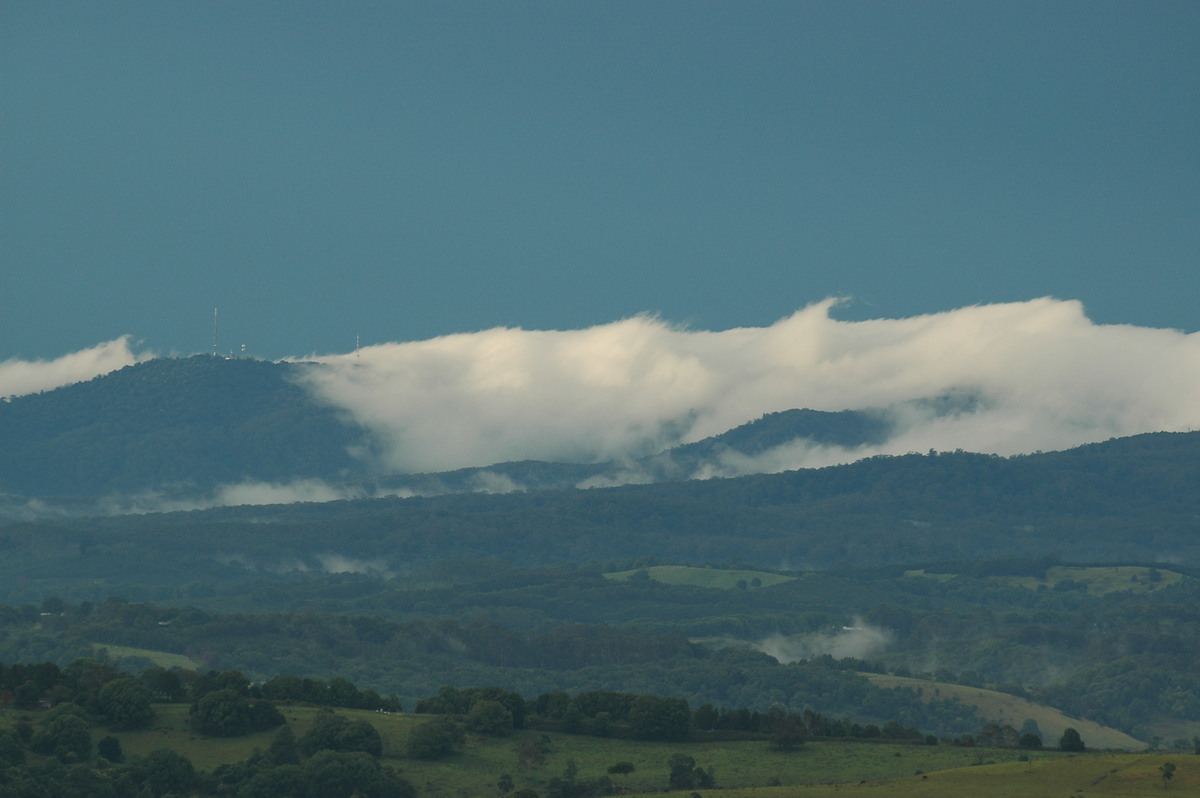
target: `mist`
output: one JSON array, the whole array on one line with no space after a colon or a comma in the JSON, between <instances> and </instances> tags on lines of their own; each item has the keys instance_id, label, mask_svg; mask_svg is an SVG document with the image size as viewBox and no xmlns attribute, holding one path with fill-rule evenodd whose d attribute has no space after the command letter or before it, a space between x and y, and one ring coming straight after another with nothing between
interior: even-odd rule
<instances>
[{"instance_id":1,"label":"mist","mask_svg":"<svg viewBox=\"0 0 1200 798\"><path fill-rule=\"evenodd\" d=\"M831 317L835 299L813 304L767 327L698 332L642 315L582 330L546 331L501 328L413 342L377 344L351 354L317 357L306 379L311 391L375 434L382 471L405 473L438 471L525 459L577 462L625 461L718 434L772 412L796 408L827 410L893 408L896 432L884 445L849 449L796 442L751 457L731 452L691 476L723 476L836 464L876 454L961 449L1005 455L1057 449L1148 431L1185 431L1200 427L1200 333L1091 323L1079 302L1043 298L1024 302L977 306L911 318L841 321ZM976 400L964 411L938 414L919 401L946 395L970 395ZM632 467L618 481L640 481L644 476Z\"/></svg>"},{"instance_id":2,"label":"mist","mask_svg":"<svg viewBox=\"0 0 1200 798\"><path fill-rule=\"evenodd\" d=\"M776 634L758 642L755 647L783 664L812 659L819 656L828 655L835 659L853 658L864 659L874 656L884 651L893 639L892 633L887 630L863 624L861 620L856 620L853 626L845 627L839 631L788 637Z\"/></svg>"}]
</instances>

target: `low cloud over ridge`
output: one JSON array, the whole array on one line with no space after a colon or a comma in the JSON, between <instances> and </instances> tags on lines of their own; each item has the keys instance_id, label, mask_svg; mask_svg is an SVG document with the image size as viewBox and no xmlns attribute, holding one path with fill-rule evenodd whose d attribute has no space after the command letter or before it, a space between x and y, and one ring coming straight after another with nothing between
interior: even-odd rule
<instances>
[{"instance_id":1,"label":"low cloud over ridge","mask_svg":"<svg viewBox=\"0 0 1200 798\"><path fill-rule=\"evenodd\" d=\"M50 390L67 385L88 380L150 358L148 353L135 354L130 348L130 337L126 335L90 348L50 360L36 360L30 361L14 359L0 361L0 397L20 396Z\"/></svg>"},{"instance_id":2,"label":"low cloud over ridge","mask_svg":"<svg viewBox=\"0 0 1200 798\"><path fill-rule=\"evenodd\" d=\"M826 410L898 406L948 394L969 394L980 399L969 411L939 414L908 405L896 436L886 444L852 451L804 445L778 448L755 460L731 458L728 468L710 467L710 475L832 464L878 453L956 449L1005 454L1057 449L1139 432L1200 428L1200 333L1091 323L1079 302L1044 298L1023 302L978 306L910 318L843 322L830 317L834 299L811 305L768 327L693 332L645 315L582 330L546 331L501 328L422 341L373 345L353 354L321 357L309 373L308 386L319 396L377 435L384 471L427 472L525 459L589 462L625 460L717 434L768 413L795 408Z\"/></svg>"}]
</instances>

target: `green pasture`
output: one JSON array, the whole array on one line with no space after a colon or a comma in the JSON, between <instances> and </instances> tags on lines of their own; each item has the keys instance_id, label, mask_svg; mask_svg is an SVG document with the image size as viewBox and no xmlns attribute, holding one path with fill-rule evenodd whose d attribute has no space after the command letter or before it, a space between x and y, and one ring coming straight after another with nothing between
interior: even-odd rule
<instances>
[{"instance_id":1,"label":"green pasture","mask_svg":"<svg viewBox=\"0 0 1200 798\"><path fill-rule=\"evenodd\" d=\"M617 762L626 761L635 765L632 774L610 777L627 794L652 794L666 789L671 754L686 753L702 768L712 767L718 788L702 792L708 798L771 798L837 795L843 798L875 796L969 798L1101 796L1200 795L1200 757L1188 755L1092 753L1073 757L1056 752L857 742L814 742L789 752L776 751L765 741L707 742L649 742L524 730L502 738L469 735L463 751L440 760L422 761L405 758L405 745L411 731L432 716L337 710L348 717L365 719L378 729L385 741L384 760L413 784L422 796L495 795L501 774L510 774L517 788L529 787L543 793L550 779L561 776L573 760L579 779L596 779ZM188 756L198 769L210 771L222 764L242 761L270 744L274 731L233 738L208 738L191 731L186 705L157 705L157 721L147 730L115 733L126 755L143 755L157 748L171 748ZM299 738L311 727L316 708L284 705L280 709ZM1175 779L1164 789L1158 768L1166 760L1177 764ZM542 762L521 761L520 747L544 750ZM96 740L111 732L98 727L92 731ZM11 722L14 713L8 709L3 720Z\"/></svg>"},{"instance_id":2,"label":"green pasture","mask_svg":"<svg viewBox=\"0 0 1200 798\"><path fill-rule=\"evenodd\" d=\"M93 650L98 654L102 652L106 654L109 661L114 661L126 658L144 658L165 669L178 668L199 671L207 670L202 664L186 656L162 651L101 643L92 643Z\"/></svg>"},{"instance_id":3,"label":"green pasture","mask_svg":"<svg viewBox=\"0 0 1200 798\"><path fill-rule=\"evenodd\" d=\"M779 752L764 741L716 742L648 742L553 734L543 735L550 742L544 763L536 768L522 770L517 747L543 739L542 732L525 731L507 738L470 737L463 753L433 762L403 760L393 763L423 795L485 795L493 792L501 774L511 774L517 788L529 787L543 794L550 778L561 777L573 759L580 779L593 779L606 774L609 767L622 760L633 764L636 770L624 777L612 776L619 788L634 792L662 791L668 787L668 761L675 752L692 756L700 768L712 767L719 787L765 787L772 784L795 785L897 778L914 772L967 767L978 761L1005 761L1018 759L1020 751L859 743L811 743L795 751ZM1034 757L1057 757L1057 753L1045 752Z\"/></svg>"},{"instance_id":4,"label":"green pasture","mask_svg":"<svg viewBox=\"0 0 1200 798\"><path fill-rule=\"evenodd\" d=\"M1145 566L1055 566L1048 569L1044 579L1030 576L994 576L992 580L1031 590L1058 588L1061 583L1069 581L1086 586L1086 592L1093 595L1104 595L1117 592L1146 593L1175 584L1189 577L1173 571ZM929 572L923 569L905 571L904 576L929 578L944 582L956 578L958 574Z\"/></svg>"},{"instance_id":5,"label":"green pasture","mask_svg":"<svg viewBox=\"0 0 1200 798\"><path fill-rule=\"evenodd\" d=\"M759 580L758 587L767 587L796 579L795 577L760 571L694 567L688 566L654 566L643 569L637 569L603 574L607 578L618 581L625 581L639 571L645 571L652 580L671 585L683 585L724 589L737 589L740 581L752 586L755 579Z\"/></svg>"},{"instance_id":6,"label":"green pasture","mask_svg":"<svg viewBox=\"0 0 1200 798\"><path fill-rule=\"evenodd\" d=\"M404 755L408 735L415 726L430 720L431 716L337 710L348 717L365 719L377 728L384 740L384 759L425 795L491 795L501 774L510 774L518 788L530 787L542 793L550 779L561 776L573 759L580 778L592 779L606 774L610 765L626 760L636 767L627 777L611 777L629 791L653 791L667 788L670 755L681 752L692 756L701 768L713 767L718 786L741 788L892 779L915 773L966 767L977 763L1014 761L1023 753L1017 750L872 743L814 742L790 752L776 751L765 741L707 742L650 742L523 730L506 737L468 736L464 751L436 761L411 760ZM257 748L265 751L276 731L235 738L209 738L191 731L186 705L157 705L157 721L147 730L114 733L127 755L143 755L163 746L185 753L198 769L210 771L222 764L243 761ZM280 710L299 738L311 727L316 708L283 705ZM534 767L523 766L518 750L521 745L542 747L545 761ZM1036 759L1062 756L1050 751L1031 754ZM111 732L98 727L93 733L96 740Z\"/></svg>"},{"instance_id":7,"label":"green pasture","mask_svg":"<svg viewBox=\"0 0 1200 798\"><path fill-rule=\"evenodd\" d=\"M873 798L1116 798L1148 798L1152 796L1177 796L1181 798L1200 795L1200 757L1161 755L1091 754L1066 758L1003 763L860 782L760 789L720 789L704 792L705 798ZM1165 787L1159 769L1166 761L1176 764L1175 775Z\"/></svg>"},{"instance_id":8,"label":"green pasture","mask_svg":"<svg viewBox=\"0 0 1200 798\"><path fill-rule=\"evenodd\" d=\"M1035 591L1042 586L1052 590L1067 580L1086 585L1088 594L1101 595L1117 592L1144 593L1160 589L1179 582L1188 577L1176 572L1143 566L1092 566L1088 567L1056 566L1048 569L1045 580L1032 577L994 577L1010 584ZM1158 572L1157 581L1152 572Z\"/></svg>"}]
</instances>

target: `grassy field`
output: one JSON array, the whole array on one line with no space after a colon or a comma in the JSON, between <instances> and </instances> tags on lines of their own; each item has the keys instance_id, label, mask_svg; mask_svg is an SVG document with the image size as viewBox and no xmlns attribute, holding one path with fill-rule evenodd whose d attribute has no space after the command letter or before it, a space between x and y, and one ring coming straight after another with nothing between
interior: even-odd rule
<instances>
[{"instance_id":1,"label":"grassy field","mask_svg":"<svg viewBox=\"0 0 1200 798\"><path fill-rule=\"evenodd\" d=\"M776 752L765 741L670 743L649 742L523 731L508 737L469 736L465 751L445 759L425 762L402 757L410 730L430 717L407 714L389 715L362 711L338 710L349 717L366 719L379 730L385 741L384 760L403 774L425 796L493 795L500 775L510 773L517 787L530 787L542 793L551 778L560 777L573 759L581 778L596 779L618 761L632 762L636 770L618 782L628 790L648 792L666 789L670 755L681 751L693 757L701 768L713 767L718 785L743 788L789 785L872 782L911 776L919 770L927 772L964 768L978 763L1014 761L1023 753L1015 750L858 743L816 742L792 752ZM127 754L142 755L162 746L184 752L200 770L211 770L220 765L245 760L255 748L266 749L274 731L230 739L206 738L191 731L184 705L158 706L159 718L150 730L115 733ZM299 738L311 727L314 707L282 707L285 717ZM525 742L544 745L545 760L539 767L522 770L516 748ZM1060 759L1058 752L1035 752L1032 758ZM110 732L96 729L96 739Z\"/></svg>"},{"instance_id":2,"label":"grassy field","mask_svg":"<svg viewBox=\"0 0 1200 798\"><path fill-rule=\"evenodd\" d=\"M1094 595L1103 595L1115 592L1146 593L1175 584L1189 577L1176 572L1144 566L1055 566L1048 569L1045 578L1014 576L997 576L990 579L1007 584L1032 590L1053 589L1068 580L1085 586L1088 593ZM956 578L957 574L928 572L923 569L905 571L905 576L919 576L944 582ZM1152 572L1158 572L1157 581Z\"/></svg>"},{"instance_id":3,"label":"grassy field","mask_svg":"<svg viewBox=\"0 0 1200 798\"><path fill-rule=\"evenodd\" d=\"M760 571L705 568L686 566L654 566L646 568L604 574L606 578L624 582L639 570L645 570L653 580L670 585L685 585L725 589L737 589L739 581L743 581L749 585L758 578L760 588L794 580L795 577Z\"/></svg>"},{"instance_id":4,"label":"grassy field","mask_svg":"<svg viewBox=\"0 0 1200 798\"><path fill-rule=\"evenodd\" d=\"M1013 749L985 749L938 746L829 742L815 742L791 752L776 752L765 741L664 743L586 737L526 730L507 737L469 736L464 752L428 763L404 758L405 743L412 729L429 716L338 710L349 717L369 720L385 740L384 759L426 796L453 798L497 794L496 782L503 773L511 774L517 788L530 787L541 792L574 761L580 779L595 779L619 760L633 763L635 771L614 781L629 795L649 795L667 789L668 758L679 751L693 757L700 768L713 767L718 789L702 791L705 798L866 797L961 798L1108 796L1115 798L1165 795L1200 796L1200 756L1096 753L1072 757L1055 751L1024 752ZM143 755L163 746L185 753L201 771L244 760L255 750L268 747L274 731L230 739L206 738L191 731L185 705L161 705L152 729L115 733L127 755ZM298 737L311 728L316 708L280 707ZM517 751L521 744L539 744L546 751L543 763L522 770ZM1177 765L1176 776L1164 789L1158 767L1169 760ZM10 723L17 713L9 709L0 714L0 723ZM93 730L96 740L111 732L100 728Z\"/></svg>"},{"instance_id":5,"label":"grassy field","mask_svg":"<svg viewBox=\"0 0 1200 798\"><path fill-rule=\"evenodd\" d=\"M153 650L99 643L92 643L93 649L98 653L102 651L106 652L110 661L128 657L140 657L151 661L156 665L166 669L177 667L183 669L201 671L206 670L202 664L183 655Z\"/></svg>"},{"instance_id":6,"label":"grassy field","mask_svg":"<svg viewBox=\"0 0 1200 798\"><path fill-rule=\"evenodd\" d=\"M1087 720L1071 718L1052 708L1012 695L979 688L897 676L868 673L863 675L876 684L885 687L903 686L919 690L923 698L958 698L963 704L978 707L983 717L1020 728L1025 719L1031 718L1036 721L1047 745L1055 745L1064 730L1069 726L1078 730L1088 748L1100 749L1144 750L1147 744L1117 730Z\"/></svg>"},{"instance_id":7,"label":"grassy field","mask_svg":"<svg viewBox=\"0 0 1200 798\"><path fill-rule=\"evenodd\" d=\"M1188 577L1171 571L1140 566L1083 567L1056 566L1048 569L1045 580L1032 577L995 577L1012 585L1034 590L1043 585L1051 589L1068 580L1087 585L1088 594L1101 595L1116 592L1145 593L1171 585ZM1157 570L1159 577L1158 582L1152 579L1152 570Z\"/></svg>"},{"instance_id":8,"label":"grassy field","mask_svg":"<svg viewBox=\"0 0 1200 798\"><path fill-rule=\"evenodd\" d=\"M1200 757L1183 757L1176 755L1094 754L1061 759L1003 763L858 783L762 789L721 789L703 792L705 798L871 798L1050 798L1148 798L1152 796L1178 796L1182 798L1200 795ZM1174 778L1165 787L1158 768L1168 761L1177 765Z\"/></svg>"}]
</instances>

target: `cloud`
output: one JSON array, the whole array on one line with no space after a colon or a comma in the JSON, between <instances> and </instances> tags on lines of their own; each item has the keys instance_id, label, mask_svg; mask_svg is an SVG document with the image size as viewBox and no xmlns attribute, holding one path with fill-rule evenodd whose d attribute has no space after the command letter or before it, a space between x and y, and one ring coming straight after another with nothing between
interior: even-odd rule
<instances>
[{"instance_id":1,"label":"cloud","mask_svg":"<svg viewBox=\"0 0 1200 798\"><path fill-rule=\"evenodd\" d=\"M357 486L332 485L319 479L300 479L287 482L247 481L217 486L211 493L199 494L177 488L169 491L152 491L107 496L95 503L72 508L74 512L94 513L105 515L134 515L177 512L233 506L253 506L332 501L367 498L367 492ZM65 509L46 506L42 515L55 511L65 514L71 514ZM0 518L5 515L4 508L0 508Z\"/></svg>"},{"instance_id":2,"label":"cloud","mask_svg":"<svg viewBox=\"0 0 1200 798\"><path fill-rule=\"evenodd\" d=\"M114 340L49 361L41 360L28 361L12 359L0 362L0 397L13 397L45 391L71 384L88 380L150 358L150 353L135 354L129 347L129 336L122 336Z\"/></svg>"},{"instance_id":3,"label":"cloud","mask_svg":"<svg viewBox=\"0 0 1200 798\"><path fill-rule=\"evenodd\" d=\"M336 554L321 554L316 556L323 570L328 573L353 573L373 575L391 579L393 574L383 561L378 559L364 560Z\"/></svg>"},{"instance_id":4,"label":"cloud","mask_svg":"<svg viewBox=\"0 0 1200 798\"><path fill-rule=\"evenodd\" d=\"M647 315L581 330L545 331L501 328L422 341L373 345L356 353L316 358L306 381L314 393L378 436L381 469L394 472L427 472L527 459L579 462L631 461L671 446L697 441L773 412L796 408L836 411L851 408L892 408L897 434L884 445L852 449L817 446L798 441L749 458L732 452L706 466L700 477L833 464L879 453L958 449L1006 454L1058 449L1132 433L1200 428L1200 333L1091 323L1079 302L1044 298L1023 302L978 306L910 318L839 322L830 315L835 299L812 305L767 327L695 332ZM978 401L957 413L938 412L920 401L949 394L970 395ZM637 481L645 476L633 467L615 481Z\"/></svg>"}]
</instances>

